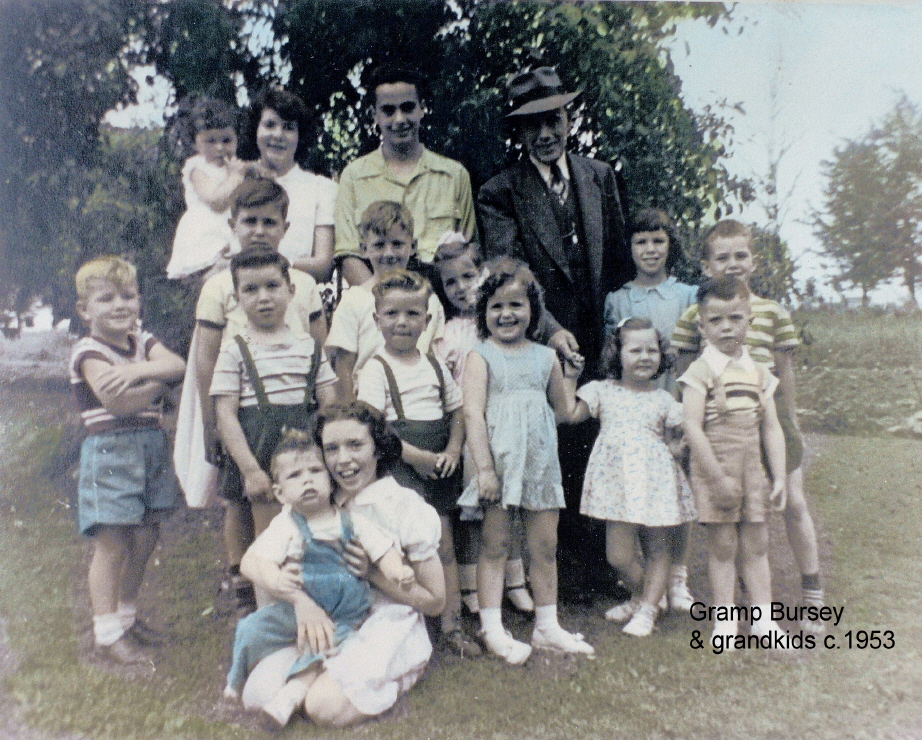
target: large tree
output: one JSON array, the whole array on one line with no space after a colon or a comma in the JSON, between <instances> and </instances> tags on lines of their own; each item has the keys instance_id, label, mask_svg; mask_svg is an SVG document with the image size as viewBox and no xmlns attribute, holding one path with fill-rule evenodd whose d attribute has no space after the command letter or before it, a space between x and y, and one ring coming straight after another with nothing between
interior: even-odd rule
<instances>
[{"instance_id":1,"label":"large tree","mask_svg":"<svg viewBox=\"0 0 922 740\"><path fill-rule=\"evenodd\" d=\"M826 254L833 258L839 269L838 278L848 284L860 288L866 304L869 292L879 284L897 274L901 275L912 301L916 303L916 288L922 264L922 116L917 108L904 95L879 126L875 126L863 136L836 149L831 160L823 164L828 179L823 210L814 214L813 224Z\"/></svg>"}]
</instances>

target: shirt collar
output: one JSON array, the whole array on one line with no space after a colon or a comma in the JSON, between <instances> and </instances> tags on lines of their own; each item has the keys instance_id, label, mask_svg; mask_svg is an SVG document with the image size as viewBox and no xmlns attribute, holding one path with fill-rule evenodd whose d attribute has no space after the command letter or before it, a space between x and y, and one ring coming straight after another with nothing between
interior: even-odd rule
<instances>
[{"instance_id":1,"label":"shirt collar","mask_svg":"<svg viewBox=\"0 0 922 740\"><path fill-rule=\"evenodd\" d=\"M358 172L358 177L370 178L388 175L389 171L381 147L379 147L364 159L362 171ZM428 171L441 172L451 174L447 166L443 166L441 158L434 155L423 144L423 150L414 172L413 177L422 172Z\"/></svg>"},{"instance_id":2,"label":"shirt collar","mask_svg":"<svg viewBox=\"0 0 922 740\"><path fill-rule=\"evenodd\" d=\"M660 284L653 286L640 286L631 281L629 285L630 296L632 301L643 301L649 292L657 292L661 297L666 298L665 289L677 281L676 277L670 275Z\"/></svg>"},{"instance_id":3,"label":"shirt collar","mask_svg":"<svg viewBox=\"0 0 922 740\"><path fill-rule=\"evenodd\" d=\"M529 159L536 167L539 173L546 184L550 184L551 180L551 166L538 160L533 156L529 154ZM567 161L566 152L556 161L560 168L562 175L565 180L571 180Z\"/></svg>"},{"instance_id":4,"label":"shirt collar","mask_svg":"<svg viewBox=\"0 0 922 740\"><path fill-rule=\"evenodd\" d=\"M734 362L741 366L746 372L755 372L756 368L754 362L749 354L748 347L743 346L740 358L733 358L719 351L711 345L707 345L702 352L701 357L714 373L716 376L720 376L729 364Z\"/></svg>"},{"instance_id":5,"label":"shirt collar","mask_svg":"<svg viewBox=\"0 0 922 740\"><path fill-rule=\"evenodd\" d=\"M359 506L371 503L380 498L382 493L386 493L389 489L388 482L394 480L389 476L384 476L369 485L349 500L345 498L341 492L337 492L334 497L335 503L341 507L347 507L350 502Z\"/></svg>"}]
</instances>

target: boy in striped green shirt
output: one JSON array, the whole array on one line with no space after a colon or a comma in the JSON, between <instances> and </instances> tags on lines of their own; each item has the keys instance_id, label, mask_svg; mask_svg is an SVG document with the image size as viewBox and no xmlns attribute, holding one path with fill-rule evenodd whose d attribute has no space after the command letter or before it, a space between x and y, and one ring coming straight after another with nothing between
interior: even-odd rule
<instances>
[{"instance_id":1,"label":"boy in striped green shirt","mask_svg":"<svg viewBox=\"0 0 922 740\"><path fill-rule=\"evenodd\" d=\"M806 606L823 606L824 597L819 574L819 561L816 532L807 504L803 484L803 441L796 419L795 380L793 365L793 351L799 344L798 334L789 313L775 301L750 294L752 320L744 341L753 359L766 364L780 382L775 397L778 415L784 433L787 459L787 503L784 513L788 539L801 572L803 600ZM705 237L702 269L707 278L736 277L748 285L755 268L755 259L752 249L752 233L746 225L730 218L717 223ZM701 350L701 337L698 327L698 305L688 308L675 326L671 344L678 357L676 375L682 375ZM823 629L823 623L803 621L800 626L804 629L820 633Z\"/></svg>"}]
</instances>

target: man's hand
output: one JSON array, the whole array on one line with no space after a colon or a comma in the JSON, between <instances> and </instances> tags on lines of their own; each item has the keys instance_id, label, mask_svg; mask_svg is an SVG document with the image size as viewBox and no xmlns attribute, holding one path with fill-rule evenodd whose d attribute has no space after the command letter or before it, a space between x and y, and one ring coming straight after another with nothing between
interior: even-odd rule
<instances>
[{"instance_id":1,"label":"man's hand","mask_svg":"<svg viewBox=\"0 0 922 740\"><path fill-rule=\"evenodd\" d=\"M556 351L565 362L570 363L575 367L582 368L585 362L584 358L580 353L580 347L574 335L566 329L560 329L552 335L548 342L548 346Z\"/></svg>"}]
</instances>

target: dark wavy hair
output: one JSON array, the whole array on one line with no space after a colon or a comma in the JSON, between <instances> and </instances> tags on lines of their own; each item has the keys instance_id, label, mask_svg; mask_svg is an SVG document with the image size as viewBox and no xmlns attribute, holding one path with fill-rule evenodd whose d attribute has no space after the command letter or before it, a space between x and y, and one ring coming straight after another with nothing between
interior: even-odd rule
<instances>
[{"instance_id":1,"label":"dark wavy hair","mask_svg":"<svg viewBox=\"0 0 922 740\"><path fill-rule=\"evenodd\" d=\"M660 363L652 379L658 378L672 367L674 363L673 357L669 353L669 340L661 335L655 328L650 320L645 318L630 318L611 331L606 338L602 352L601 359L602 371L606 377L618 380L622 379L623 369L620 355L624 342L624 334L631 331L653 330L656 334L661 356Z\"/></svg>"},{"instance_id":2,"label":"dark wavy hair","mask_svg":"<svg viewBox=\"0 0 922 740\"><path fill-rule=\"evenodd\" d=\"M368 430L375 446L375 452L377 459L376 474L379 478L388 474L395 464L402 458L402 443L393 428L386 422L382 413L363 401L355 401L346 405L339 404L328 406L321 410L317 416L315 431L315 441L323 450L322 435L326 424L337 421L352 420L364 425Z\"/></svg>"},{"instance_id":3,"label":"dark wavy hair","mask_svg":"<svg viewBox=\"0 0 922 740\"><path fill-rule=\"evenodd\" d=\"M665 266L667 273L671 274L673 269L683 258L682 243L672 218L662 210L654 208L647 208L640 211L630 222L627 235L629 240L634 234L642 232L654 232L662 229L666 234L668 239L668 248ZM636 264L635 266L635 278L636 276Z\"/></svg>"},{"instance_id":4,"label":"dark wavy hair","mask_svg":"<svg viewBox=\"0 0 922 740\"><path fill-rule=\"evenodd\" d=\"M478 334L482 340L489 337L486 319L487 304L499 289L514 282L520 282L525 289L531 310L530 321L526 331L526 338L533 340L543 313L543 291L536 277L524 262L507 256L500 256L489 261L484 265L487 275L479 290L476 309Z\"/></svg>"},{"instance_id":5,"label":"dark wavy hair","mask_svg":"<svg viewBox=\"0 0 922 740\"><path fill-rule=\"evenodd\" d=\"M384 64L374 68L368 76L366 88L367 92L367 98L372 108L376 108L377 98L377 89L380 85L403 83L413 86L416 90L417 96L421 104L426 99L428 92L428 86L426 78L417 70L390 64Z\"/></svg>"},{"instance_id":6,"label":"dark wavy hair","mask_svg":"<svg viewBox=\"0 0 922 740\"><path fill-rule=\"evenodd\" d=\"M267 109L275 111L283 121L296 123L298 131L298 142L294 156L295 162L316 172L320 164L314 155L316 127L308 108L299 96L279 88L267 87L258 93L250 107L246 135L246 158L260 158L256 142L256 134L263 112Z\"/></svg>"}]
</instances>

